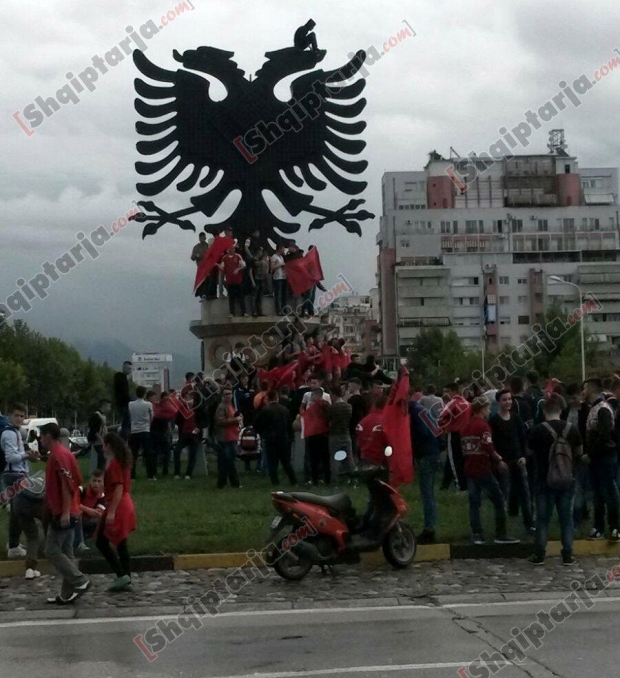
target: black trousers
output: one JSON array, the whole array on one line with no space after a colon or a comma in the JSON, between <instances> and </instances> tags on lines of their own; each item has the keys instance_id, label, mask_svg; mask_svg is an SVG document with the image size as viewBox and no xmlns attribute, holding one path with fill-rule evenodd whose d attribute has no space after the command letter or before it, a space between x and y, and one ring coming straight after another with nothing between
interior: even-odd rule
<instances>
[{"instance_id":1,"label":"black trousers","mask_svg":"<svg viewBox=\"0 0 620 678\"><path fill-rule=\"evenodd\" d=\"M235 307L238 303L242 315L246 313L244 292L244 288L242 284L237 284L233 285L227 285L228 298L229 302L229 311L231 315L235 316Z\"/></svg>"},{"instance_id":2,"label":"black trousers","mask_svg":"<svg viewBox=\"0 0 620 678\"><path fill-rule=\"evenodd\" d=\"M200 439L198 435L183 433L181 433L173 451L174 461L174 476L180 476L180 467L181 469L180 459L182 450L186 447L188 448L188 461L185 476L192 477L193 471L197 456Z\"/></svg>"},{"instance_id":3,"label":"black trousers","mask_svg":"<svg viewBox=\"0 0 620 678\"><path fill-rule=\"evenodd\" d=\"M151 442L151 435L148 431L143 433L135 433L130 435L128 443L131 450L133 458L132 478L136 478L136 465L140 450L142 450L148 478L156 478L156 462L153 454L153 450Z\"/></svg>"},{"instance_id":4,"label":"black trousers","mask_svg":"<svg viewBox=\"0 0 620 678\"><path fill-rule=\"evenodd\" d=\"M103 529L101 529L97 537L96 546L110 566L113 571L119 578L126 575L131 577L130 560L130 556L128 548L127 539L124 540L117 545L115 552L108 538L103 533Z\"/></svg>"},{"instance_id":5,"label":"black trousers","mask_svg":"<svg viewBox=\"0 0 620 678\"><path fill-rule=\"evenodd\" d=\"M321 471L327 485L331 484L331 466L329 452L328 434L319 434L305 438L309 454L310 462L312 483L316 485L319 482Z\"/></svg>"},{"instance_id":6,"label":"black trousers","mask_svg":"<svg viewBox=\"0 0 620 678\"><path fill-rule=\"evenodd\" d=\"M291 443L285 440L270 440L264 439L263 443L265 447L270 478L273 485L279 485L278 468L280 462L285 473L288 477L291 484L297 484L296 476L291 464Z\"/></svg>"},{"instance_id":7,"label":"black trousers","mask_svg":"<svg viewBox=\"0 0 620 678\"><path fill-rule=\"evenodd\" d=\"M167 476L168 474L170 458L170 446L167 434L165 433L159 433L151 432L151 441L156 467L160 456L162 460L162 475Z\"/></svg>"}]
</instances>

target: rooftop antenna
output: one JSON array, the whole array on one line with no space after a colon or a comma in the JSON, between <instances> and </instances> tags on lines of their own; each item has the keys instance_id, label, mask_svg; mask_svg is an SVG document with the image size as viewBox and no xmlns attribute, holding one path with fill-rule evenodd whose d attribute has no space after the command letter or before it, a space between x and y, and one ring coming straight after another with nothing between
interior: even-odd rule
<instances>
[{"instance_id":1,"label":"rooftop antenna","mask_svg":"<svg viewBox=\"0 0 620 678\"><path fill-rule=\"evenodd\" d=\"M557 154L560 152L566 153L567 145L565 139L564 129L552 129L549 133L549 143L547 144L550 154Z\"/></svg>"}]
</instances>

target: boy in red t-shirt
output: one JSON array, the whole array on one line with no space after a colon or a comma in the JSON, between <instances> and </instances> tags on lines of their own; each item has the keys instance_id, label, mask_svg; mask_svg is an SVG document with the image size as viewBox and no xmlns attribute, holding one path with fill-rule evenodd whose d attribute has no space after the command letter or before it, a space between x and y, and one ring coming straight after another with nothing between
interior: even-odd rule
<instances>
[{"instance_id":1,"label":"boy in red t-shirt","mask_svg":"<svg viewBox=\"0 0 620 678\"><path fill-rule=\"evenodd\" d=\"M86 487L80 487L80 502L81 515L75 530L74 548L77 553L86 552L90 550L85 544L85 540L93 536L97 528L106 506L105 502L103 489L104 483L104 472L100 469L96 469L92 474L89 483Z\"/></svg>"},{"instance_id":2,"label":"boy in red t-shirt","mask_svg":"<svg viewBox=\"0 0 620 678\"><path fill-rule=\"evenodd\" d=\"M329 451L329 426L327 420L326 412L330 405L324 398L324 392L322 388L315 388L311 395L311 400L304 413L304 435L309 456L312 484L318 485L322 470L326 485L331 485L331 463Z\"/></svg>"},{"instance_id":3,"label":"boy in red t-shirt","mask_svg":"<svg viewBox=\"0 0 620 678\"><path fill-rule=\"evenodd\" d=\"M243 275L242 271L246 265L243 259L239 254L235 252L235 247L231 246L227 251L222 260L218 265L223 274L228 295L230 318L235 317L235 302L237 301L240 307L241 314L245 317L249 317L245 307L245 296L243 286Z\"/></svg>"},{"instance_id":4,"label":"boy in red t-shirt","mask_svg":"<svg viewBox=\"0 0 620 678\"><path fill-rule=\"evenodd\" d=\"M64 605L72 603L90 588L91 583L78 568L73 559L73 545L75 525L80 514L79 486L82 480L76 459L72 453L60 443L60 429L57 424L51 423L42 426L40 430L42 445L49 453L46 469L46 507L51 518L48 526L45 552L47 558L60 575L62 579L61 593L53 598L48 598L46 602Z\"/></svg>"}]
</instances>

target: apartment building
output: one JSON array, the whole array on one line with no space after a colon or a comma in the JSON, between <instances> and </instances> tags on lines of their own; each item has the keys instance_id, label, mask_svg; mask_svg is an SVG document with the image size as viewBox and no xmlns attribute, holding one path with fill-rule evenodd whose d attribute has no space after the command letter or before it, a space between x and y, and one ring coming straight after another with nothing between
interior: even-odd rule
<instances>
[{"instance_id":1,"label":"apartment building","mask_svg":"<svg viewBox=\"0 0 620 678\"><path fill-rule=\"evenodd\" d=\"M530 328L555 300L568 309L577 307L579 294L593 293L603 306L587 318L588 329L610 345L620 346L620 233L617 168L579 168L576 158L568 154L562 142L547 154L492 158L445 159L434 151L423 170L407 172L387 172L382 179L382 213L377 241L379 248L377 278L383 355L404 357L413 338L425 327L437 327L454 330L466 346L496 351L507 345L518 345L531 334ZM567 285L550 280L550 275L562 278Z\"/></svg>"},{"instance_id":2,"label":"apartment building","mask_svg":"<svg viewBox=\"0 0 620 678\"><path fill-rule=\"evenodd\" d=\"M338 299L330 308L328 314L328 324L332 327L333 336L337 338L344 338L346 343L344 349L352 353L358 353L366 355L370 353L378 355L380 352L378 320L373 319L372 304L372 297L368 295L350 295Z\"/></svg>"}]
</instances>

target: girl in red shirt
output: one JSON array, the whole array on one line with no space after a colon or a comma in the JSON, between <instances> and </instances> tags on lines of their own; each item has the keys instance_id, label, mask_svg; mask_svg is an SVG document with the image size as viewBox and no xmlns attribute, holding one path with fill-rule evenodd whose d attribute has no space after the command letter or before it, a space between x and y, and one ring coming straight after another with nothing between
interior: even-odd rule
<instances>
[{"instance_id":1,"label":"girl in red shirt","mask_svg":"<svg viewBox=\"0 0 620 678\"><path fill-rule=\"evenodd\" d=\"M108 433L104 438L104 452L108 461L104 476L104 490L108 504L98 529L96 546L117 576L108 591L127 591L131 586L130 558L127 542L129 534L136 529L136 520L133 502L130 495L132 459L130 450L124 440L115 433ZM116 547L116 553L112 547Z\"/></svg>"}]
</instances>

